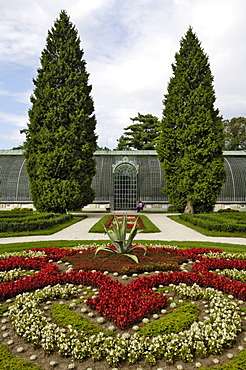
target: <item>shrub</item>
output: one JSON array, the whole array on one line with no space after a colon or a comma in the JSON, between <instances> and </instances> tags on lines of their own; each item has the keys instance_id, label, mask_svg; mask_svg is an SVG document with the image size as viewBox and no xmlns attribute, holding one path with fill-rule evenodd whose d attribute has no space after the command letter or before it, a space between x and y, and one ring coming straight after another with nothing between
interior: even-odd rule
<instances>
[{"instance_id":1,"label":"shrub","mask_svg":"<svg viewBox=\"0 0 246 370\"><path fill-rule=\"evenodd\" d=\"M74 217L70 214L63 214L65 215L58 214L54 214L37 214L26 217L19 217L19 216L10 218L8 217L0 217L0 232L17 232L26 231L43 230L51 227L57 224L60 224ZM24 214L20 216L26 216Z\"/></svg>"},{"instance_id":2,"label":"shrub","mask_svg":"<svg viewBox=\"0 0 246 370\"><path fill-rule=\"evenodd\" d=\"M229 232L239 232L246 233L246 215L241 215L236 213L230 214L226 214L220 213L222 214L201 214L197 215L183 214L179 215L181 219L190 223L194 225L210 231Z\"/></svg>"}]
</instances>

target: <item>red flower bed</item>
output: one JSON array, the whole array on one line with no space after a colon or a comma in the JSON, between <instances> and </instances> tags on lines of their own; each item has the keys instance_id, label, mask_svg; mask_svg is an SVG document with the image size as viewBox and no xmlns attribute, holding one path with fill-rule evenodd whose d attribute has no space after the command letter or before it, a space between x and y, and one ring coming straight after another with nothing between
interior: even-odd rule
<instances>
[{"instance_id":1,"label":"red flower bed","mask_svg":"<svg viewBox=\"0 0 246 370\"><path fill-rule=\"evenodd\" d=\"M206 254L211 252L214 253L222 253L223 251L219 249L213 248L189 248L191 249L181 250L177 250L177 253L180 255L193 260L199 260L203 258L201 255L202 254Z\"/></svg>"},{"instance_id":2,"label":"red flower bed","mask_svg":"<svg viewBox=\"0 0 246 370\"><path fill-rule=\"evenodd\" d=\"M199 260L201 261L194 264L192 270L198 272L204 270L226 269L232 269L245 270L246 268L246 261L242 260L232 259L229 260L224 258L220 259L212 258L213 259L207 258L202 258Z\"/></svg>"},{"instance_id":3,"label":"red flower bed","mask_svg":"<svg viewBox=\"0 0 246 370\"><path fill-rule=\"evenodd\" d=\"M117 280L108 284L103 284L99 290L100 295L94 298L88 298L87 305L92 308L95 309L108 319L113 321L117 326L123 329L132 324L139 321L147 315L151 313L156 312L166 305L167 301L167 297L166 296L154 293L151 289L139 286L137 291L132 285L124 286Z\"/></svg>"},{"instance_id":4,"label":"red flower bed","mask_svg":"<svg viewBox=\"0 0 246 370\"><path fill-rule=\"evenodd\" d=\"M58 267L51 263L47 263L43 260L39 267L40 271L34 275L29 276L21 277L17 280L12 280L8 282L4 282L0 284L0 299L3 300L17 295L26 291L30 291L50 285L54 285L59 282ZM34 268L32 263L30 263L30 268ZM25 268L27 266L25 262ZM18 267L23 267L22 265Z\"/></svg>"},{"instance_id":5,"label":"red flower bed","mask_svg":"<svg viewBox=\"0 0 246 370\"><path fill-rule=\"evenodd\" d=\"M32 257L28 258L24 257L9 257L11 258L1 259L0 262L0 271L8 271L17 268L38 270L42 268L46 265L46 263L45 259L38 257Z\"/></svg>"},{"instance_id":6,"label":"red flower bed","mask_svg":"<svg viewBox=\"0 0 246 370\"><path fill-rule=\"evenodd\" d=\"M37 252L38 251L45 252L47 256L43 258L46 260L48 260L52 259L53 261L57 261L61 259L63 256L67 256L76 254L77 252L76 250L70 249L65 249L56 247L42 248L37 247L30 250Z\"/></svg>"}]
</instances>

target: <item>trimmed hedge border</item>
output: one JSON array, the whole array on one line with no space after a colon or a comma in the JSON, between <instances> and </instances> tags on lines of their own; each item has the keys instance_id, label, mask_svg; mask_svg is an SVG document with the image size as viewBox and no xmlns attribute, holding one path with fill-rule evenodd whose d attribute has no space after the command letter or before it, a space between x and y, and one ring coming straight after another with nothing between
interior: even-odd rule
<instances>
[{"instance_id":1,"label":"trimmed hedge border","mask_svg":"<svg viewBox=\"0 0 246 370\"><path fill-rule=\"evenodd\" d=\"M198 215L183 214L179 215L180 219L188 222L194 225L210 231L239 232L246 233L246 214L241 215L240 213L235 213L225 214L222 213L218 214L196 214Z\"/></svg>"},{"instance_id":2,"label":"trimmed hedge border","mask_svg":"<svg viewBox=\"0 0 246 370\"><path fill-rule=\"evenodd\" d=\"M29 212L28 216L24 214L19 215L19 214L15 217L11 218L7 217L0 218L0 232L17 232L26 231L43 230L51 227L57 224L60 224L73 218L72 214L67 214L61 215L62 214L45 213L29 215L31 214Z\"/></svg>"}]
</instances>

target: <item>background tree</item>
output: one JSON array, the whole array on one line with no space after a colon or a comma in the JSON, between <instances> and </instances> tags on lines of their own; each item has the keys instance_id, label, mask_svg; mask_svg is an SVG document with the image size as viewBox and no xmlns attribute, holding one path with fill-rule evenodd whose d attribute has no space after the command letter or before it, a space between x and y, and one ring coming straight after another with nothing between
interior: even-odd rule
<instances>
[{"instance_id":1,"label":"background tree","mask_svg":"<svg viewBox=\"0 0 246 370\"><path fill-rule=\"evenodd\" d=\"M224 127L225 140L224 147L225 150L246 150L246 118L244 117L235 117L229 120L228 119L223 121Z\"/></svg>"},{"instance_id":2,"label":"background tree","mask_svg":"<svg viewBox=\"0 0 246 370\"><path fill-rule=\"evenodd\" d=\"M117 140L118 142L117 150L135 149L140 150L152 150L156 148L157 142L158 137L160 133L160 122L157 117L150 114L145 115L138 113L138 116L134 118L130 118L133 122L133 124L124 129L125 133Z\"/></svg>"},{"instance_id":3,"label":"background tree","mask_svg":"<svg viewBox=\"0 0 246 370\"><path fill-rule=\"evenodd\" d=\"M208 59L201 46L200 42L190 26L187 32L180 42L180 50L175 56L175 62L172 66L173 74L169 81L167 93L163 101L164 105L161 136L158 148L158 156L163 165L166 184L163 190L169 197L169 201L181 212L208 212L212 210L225 178L225 172L222 154L223 136L223 125L218 110L214 108L215 96L213 85L213 80Z\"/></svg>"},{"instance_id":4,"label":"background tree","mask_svg":"<svg viewBox=\"0 0 246 370\"><path fill-rule=\"evenodd\" d=\"M86 64L83 58L83 51L80 47L80 41L77 31L70 21L65 11L61 11L60 16L55 22L46 39L46 46L42 52L40 61L42 66L37 70L37 77L34 81L35 88L31 100L32 106L29 112L29 119L28 128L24 131L26 135L26 140L24 144L27 169L29 175L33 203L38 210L63 213L69 210L80 208L91 202L94 198L94 192L91 187L91 182L95 172L95 161L93 157L96 146L94 104L90 95L92 87L88 83L89 75L86 71Z\"/></svg>"}]
</instances>

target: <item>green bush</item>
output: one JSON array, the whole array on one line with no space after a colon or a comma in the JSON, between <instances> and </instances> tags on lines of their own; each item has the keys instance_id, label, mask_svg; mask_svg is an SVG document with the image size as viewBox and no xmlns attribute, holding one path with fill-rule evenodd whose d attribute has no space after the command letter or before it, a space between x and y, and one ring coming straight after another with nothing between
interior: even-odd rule
<instances>
[{"instance_id":1,"label":"green bush","mask_svg":"<svg viewBox=\"0 0 246 370\"><path fill-rule=\"evenodd\" d=\"M1 211L0 214L0 219L3 218L11 218L9 219L16 218L23 218L31 215L33 213L29 212L19 212L5 211Z\"/></svg>"},{"instance_id":2,"label":"green bush","mask_svg":"<svg viewBox=\"0 0 246 370\"><path fill-rule=\"evenodd\" d=\"M169 206L168 208L167 206L167 211L171 213L179 213L177 209L173 206Z\"/></svg>"},{"instance_id":3,"label":"green bush","mask_svg":"<svg viewBox=\"0 0 246 370\"><path fill-rule=\"evenodd\" d=\"M180 217L181 219L190 223L194 225L210 231L229 232L239 232L246 233L246 214L239 214L235 213L225 214L221 213L219 214L199 214L195 215L185 214L181 214Z\"/></svg>"},{"instance_id":4,"label":"green bush","mask_svg":"<svg viewBox=\"0 0 246 370\"><path fill-rule=\"evenodd\" d=\"M43 230L51 227L57 224L60 224L74 217L70 214L57 214L49 213L41 214L35 214L30 216L24 217L19 217L19 216L11 218L7 217L0 217L0 232L17 232L26 231ZM25 216L24 214L21 216Z\"/></svg>"}]
</instances>

